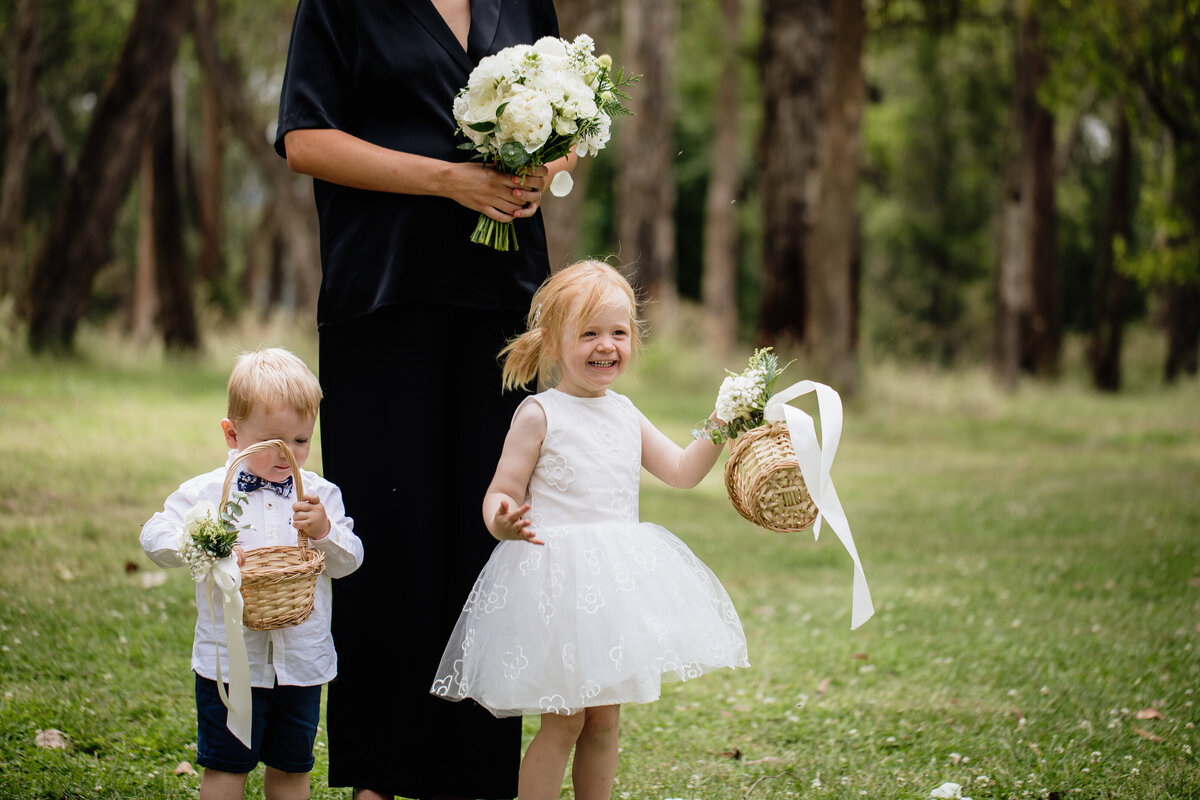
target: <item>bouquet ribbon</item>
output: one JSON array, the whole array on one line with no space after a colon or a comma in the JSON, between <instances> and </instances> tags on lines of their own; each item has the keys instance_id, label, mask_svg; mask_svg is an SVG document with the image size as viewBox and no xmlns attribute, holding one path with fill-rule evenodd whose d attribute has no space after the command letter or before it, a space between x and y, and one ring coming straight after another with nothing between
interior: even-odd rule
<instances>
[{"instance_id":1,"label":"bouquet ribbon","mask_svg":"<svg viewBox=\"0 0 1200 800\"><path fill-rule=\"evenodd\" d=\"M834 487L830 473L841 435L843 416L840 394L827 385L804 379L774 394L764 407L764 419L769 422L786 422L801 473L818 513L813 529L815 538L819 537L822 521L827 521L851 557L854 567L851 628L856 629L875 613L870 593L848 520ZM818 441L815 424L810 414L787 404L792 400L812 392L816 392L822 428L822 443Z\"/></svg>"},{"instance_id":2,"label":"bouquet ribbon","mask_svg":"<svg viewBox=\"0 0 1200 800\"><path fill-rule=\"evenodd\" d=\"M219 645L216 652L216 681L220 697L227 709L227 728L247 747L251 747L252 715L251 689L248 656L243 633L243 599L240 591L241 583L241 574L235 558L232 554L213 563L206 579L206 585L210 616L215 621L213 598L214 582L223 596L223 617L227 651L229 659L229 688L227 693L223 682Z\"/></svg>"}]
</instances>

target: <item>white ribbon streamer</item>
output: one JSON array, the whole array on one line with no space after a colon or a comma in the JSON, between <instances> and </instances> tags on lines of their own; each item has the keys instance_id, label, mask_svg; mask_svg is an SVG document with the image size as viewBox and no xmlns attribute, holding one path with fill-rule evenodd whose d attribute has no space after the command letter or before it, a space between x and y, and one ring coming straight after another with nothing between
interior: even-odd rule
<instances>
[{"instance_id":1,"label":"white ribbon streamer","mask_svg":"<svg viewBox=\"0 0 1200 800\"><path fill-rule=\"evenodd\" d=\"M252 717L252 703L248 656L243 633L243 599L240 591L241 575L234 555L215 561L211 568L205 581L211 618L215 628L215 619L212 590L215 583L223 594L223 616L227 651L229 659L229 689L227 695L222 678L219 644L216 650L216 681L220 697L227 709L227 728L247 747L251 747Z\"/></svg>"},{"instance_id":2,"label":"white ribbon streamer","mask_svg":"<svg viewBox=\"0 0 1200 800\"><path fill-rule=\"evenodd\" d=\"M827 521L851 557L854 567L851 629L858 628L873 615L874 609L864 572L853 539L849 523L833 484L830 472L840 440L843 416L840 395L829 386L805 379L771 396L764 410L764 419L769 422L786 421L802 475L818 512L813 528L815 538L819 537L822 519ZM822 428L822 442L818 441L814 420L809 414L788 404L791 400L812 392L816 392Z\"/></svg>"}]
</instances>

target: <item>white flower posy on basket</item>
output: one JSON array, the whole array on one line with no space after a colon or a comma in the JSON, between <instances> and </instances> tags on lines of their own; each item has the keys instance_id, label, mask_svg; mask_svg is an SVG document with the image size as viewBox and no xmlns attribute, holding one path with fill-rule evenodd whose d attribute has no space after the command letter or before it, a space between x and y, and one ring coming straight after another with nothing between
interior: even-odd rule
<instances>
[{"instance_id":1,"label":"white flower posy on basket","mask_svg":"<svg viewBox=\"0 0 1200 800\"><path fill-rule=\"evenodd\" d=\"M230 557L237 542L238 532L245 527L237 524L243 512L242 506L249 497L243 492L233 492L219 512L211 501L201 501L184 515L184 528L179 547L180 555L188 567L194 582L201 582L206 578L217 561Z\"/></svg>"},{"instance_id":2,"label":"white flower posy on basket","mask_svg":"<svg viewBox=\"0 0 1200 800\"><path fill-rule=\"evenodd\" d=\"M812 527L818 537L823 519L829 523L854 563L851 627L856 628L872 616L874 609L848 521L829 474L841 436L842 408L838 393L824 384L804 379L776 393L775 384L783 370L771 348L756 350L742 374L730 373L720 387L714 414L721 422L709 420L692 432L695 438L710 437L715 444L729 443L730 451L724 474L727 492L735 509L746 519L762 527L779 532L796 532ZM822 431L819 442L813 417L787 403L809 392L816 392Z\"/></svg>"},{"instance_id":3,"label":"white flower posy on basket","mask_svg":"<svg viewBox=\"0 0 1200 800\"><path fill-rule=\"evenodd\" d=\"M611 57L593 55L594 43L590 36L583 33L570 42L556 37L544 37L531 45L514 45L482 59L472 72L466 85L455 98L452 111L459 128L471 141L460 145L504 173L522 175L575 151L580 158L596 153L608 144L612 117L631 114L621 101L630 99L623 89L638 79L619 70L613 75ZM470 240L503 251L519 249L510 223L502 223L481 214ZM572 184L569 172L558 173L550 188L557 197L569 193Z\"/></svg>"}]
</instances>

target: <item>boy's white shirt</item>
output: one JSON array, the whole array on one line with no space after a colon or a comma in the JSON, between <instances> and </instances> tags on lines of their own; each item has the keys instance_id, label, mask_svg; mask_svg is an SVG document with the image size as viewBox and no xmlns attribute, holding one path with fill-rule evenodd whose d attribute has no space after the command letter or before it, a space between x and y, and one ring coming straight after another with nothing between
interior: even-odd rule
<instances>
[{"instance_id":1,"label":"boy's white shirt","mask_svg":"<svg viewBox=\"0 0 1200 800\"><path fill-rule=\"evenodd\" d=\"M363 563L363 543L353 531L353 520L346 516L341 493L337 486L310 471L301 470L304 492L318 495L332 526L327 537L309 543L325 554L325 571L317 578L312 615L299 625L268 631L244 630L252 686L270 688L278 678L279 685L311 686L326 683L337 674L337 659L330 629L332 596L330 579L348 576ZM165 568L185 565L178 551L185 513L204 499L218 505L227 466L185 481L164 503L164 508L143 525L139 541L151 560ZM296 491L286 498L264 488L250 494L240 522L252 527L239 533L239 541L246 550L261 547L296 544L297 532L290 524ZM224 682L229 678L220 592L214 592L215 629L209 608L204 582L196 584L197 616L191 666L201 676L215 681L218 647ZM226 463L230 463L237 451L231 451Z\"/></svg>"}]
</instances>

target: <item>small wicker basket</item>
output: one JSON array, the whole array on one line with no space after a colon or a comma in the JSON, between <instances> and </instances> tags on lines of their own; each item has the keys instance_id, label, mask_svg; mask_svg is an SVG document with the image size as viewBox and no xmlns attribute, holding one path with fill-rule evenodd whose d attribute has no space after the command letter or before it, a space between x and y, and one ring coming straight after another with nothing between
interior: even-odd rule
<instances>
[{"instance_id":1,"label":"small wicker basket","mask_svg":"<svg viewBox=\"0 0 1200 800\"><path fill-rule=\"evenodd\" d=\"M244 602L243 625L252 630L264 631L296 625L308 618L312 611L317 578L324 569L324 553L308 546L308 536L297 530L297 544L256 548L245 551L245 565L241 568L242 583L241 590ZM292 471L296 497L304 497L300 469L289 447L281 440L275 439L254 444L242 450L229 466L222 491L221 504L223 509L240 462L262 450L277 448L286 456Z\"/></svg>"},{"instance_id":2,"label":"small wicker basket","mask_svg":"<svg viewBox=\"0 0 1200 800\"><path fill-rule=\"evenodd\" d=\"M781 421L753 428L732 441L724 475L728 495L735 509L746 519L764 528L778 532L796 532L811 527L819 514L804 482L786 424Z\"/></svg>"}]
</instances>

